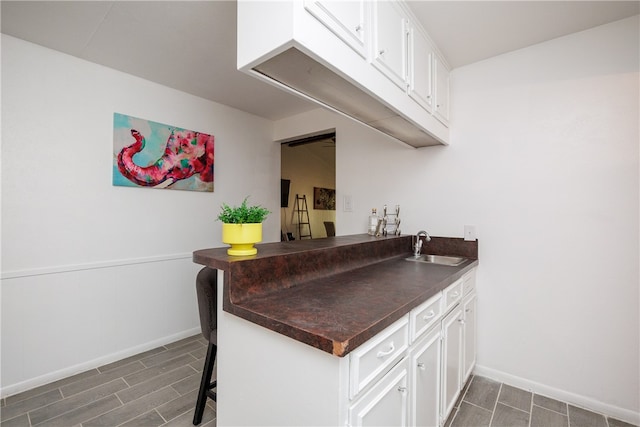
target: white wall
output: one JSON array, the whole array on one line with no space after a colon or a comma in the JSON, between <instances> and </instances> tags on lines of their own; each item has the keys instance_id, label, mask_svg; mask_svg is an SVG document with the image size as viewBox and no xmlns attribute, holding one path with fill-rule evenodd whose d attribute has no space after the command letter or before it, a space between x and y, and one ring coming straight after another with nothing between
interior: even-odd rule
<instances>
[{"instance_id":1,"label":"white wall","mask_svg":"<svg viewBox=\"0 0 640 427\"><path fill-rule=\"evenodd\" d=\"M2 35L2 184L1 382L3 397L200 331L193 282L199 266L191 262L192 250L220 246L220 223L214 220L222 203L239 204L246 195L275 213L265 222L264 241L279 241L279 201L280 147L272 142L272 122L156 84L4 35ZM114 111L215 135L215 193L113 187L112 182Z\"/></svg>"},{"instance_id":2,"label":"white wall","mask_svg":"<svg viewBox=\"0 0 640 427\"><path fill-rule=\"evenodd\" d=\"M478 228L480 266L478 270L479 349L477 373L639 424L640 420L639 215L639 99L638 16L456 69L452 75L451 146L412 150L403 147L344 118L319 110L275 123L277 139L335 126L337 133L338 234L364 232L370 207L400 203L403 233L413 233L422 228L437 236L462 236L465 223ZM342 196L352 195L354 212L342 211Z\"/></svg>"},{"instance_id":3,"label":"white wall","mask_svg":"<svg viewBox=\"0 0 640 427\"><path fill-rule=\"evenodd\" d=\"M457 70L453 76L453 122L461 124L455 128L453 139L463 152L442 163L460 162L465 168L464 176L477 176L470 189L469 212L481 230L484 299L480 303L480 365L488 372L516 382L522 379L539 384L542 391L565 393L570 402L580 395L588 405L589 400L629 411L620 415L639 423L640 363L638 183L639 109L638 17L634 17ZM443 204L447 197L443 191L436 196Z\"/></svg>"}]
</instances>

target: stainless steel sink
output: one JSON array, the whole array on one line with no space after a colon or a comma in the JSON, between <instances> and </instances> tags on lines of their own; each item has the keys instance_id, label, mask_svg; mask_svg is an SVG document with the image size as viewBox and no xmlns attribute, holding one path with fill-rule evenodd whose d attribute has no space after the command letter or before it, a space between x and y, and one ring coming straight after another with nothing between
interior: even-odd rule
<instances>
[{"instance_id":1,"label":"stainless steel sink","mask_svg":"<svg viewBox=\"0 0 640 427\"><path fill-rule=\"evenodd\" d=\"M430 255L421 255L417 257L413 256L406 258L407 261L411 261L427 263L443 265L452 266L457 266L461 264L467 260L467 258L450 256L434 255Z\"/></svg>"}]
</instances>

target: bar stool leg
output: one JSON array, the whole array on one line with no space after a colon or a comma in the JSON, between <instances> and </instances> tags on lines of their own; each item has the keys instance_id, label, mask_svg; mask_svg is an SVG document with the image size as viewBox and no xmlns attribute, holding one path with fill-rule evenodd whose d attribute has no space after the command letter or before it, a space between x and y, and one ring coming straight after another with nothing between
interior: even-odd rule
<instances>
[{"instance_id":1,"label":"bar stool leg","mask_svg":"<svg viewBox=\"0 0 640 427\"><path fill-rule=\"evenodd\" d=\"M209 389L215 384L211 382L211 378L215 361L217 350L217 346L211 342L208 347L208 348L202 375L200 387L193 420L193 425L199 425L201 422L206 404Z\"/></svg>"}]
</instances>

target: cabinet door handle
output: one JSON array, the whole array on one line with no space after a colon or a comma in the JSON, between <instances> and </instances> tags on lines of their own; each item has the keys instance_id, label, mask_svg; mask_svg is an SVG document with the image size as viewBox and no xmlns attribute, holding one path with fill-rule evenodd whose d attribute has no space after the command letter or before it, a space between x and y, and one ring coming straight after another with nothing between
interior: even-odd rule
<instances>
[{"instance_id":1,"label":"cabinet door handle","mask_svg":"<svg viewBox=\"0 0 640 427\"><path fill-rule=\"evenodd\" d=\"M468 308L466 310L465 308L465 313L470 313L472 310Z\"/></svg>"},{"instance_id":2,"label":"cabinet door handle","mask_svg":"<svg viewBox=\"0 0 640 427\"><path fill-rule=\"evenodd\" d=\"M385 51L383 48L382 50L380 50L378 51L378 55L380 56L384 55Z\"/></svg>"},{"instance_id":3,"label":"cabinet door handle","mask_svg":"<svg viewBox=\"0 0 640 427\"><path fill-rule=\"evenodd\" d=\"M455 291L452 295L451 293L451 298L455 298L459 296L459 291Z\"/></svg>"},{"instance_id":4,"label":"cabinet door handle","mask_svg":"<svg viewBox=\"0 0 640 427\"><path fill-rule=\"evenodd\" d=\"M407 389L407 388L403 386L399 386L397 390L402 393L405 393Z\"/></svg>"},{"instance_id":5,"label":"cabinet door handle","mask_svg":"<svg viewBox=\"0 0 640 427\"><path fill-rule=\"evenodd\" d=\"M361 25L357 25L355 28L355 31L358 32L362 31L362 27Z\"/></svg>"},{"instance_id":6,"label":"cabinet door handle","mask_svg":"<svg viewBox=\"0 0 640 427\"><path fill-rule=\"evenodd\" d=\"M434 317L435 315L435 314L434 310L430 310L430 312L424 316L423 317L423 321L426 321Z\"/></svg>"},{"instance_id":7,"label":"cabinet door handle","mask_svg":"<svg viewBox=\"0 0 640 427\"><path fill-rule=\"evenodd\" d=\"M420 362L418 362L417 365L418 368L422 370L425 370L426 368L424 363Z\"/></svg>"},{"instance_id":8,"label":"cabinet door handle","mask_svg":"<svg viewBox=\"0 0 640 427\"><path fill-rule=\"evenodd\" d=\"M460 324L464 324L465 323L464 319L461 319L461 318L457 320Z\"/></svg>"},{"instance_id":9,"label":"cabinet door handle","mask_svg":"<svg viewBox=\"0 0 640 427\"><path fill-rule=\"evenodd\" d=\"M393 341L392 343L391 341L389 350L385 351L382 351L382 350L377 353L377 358L382 358L386 356L387 356L395 351L395 347Z\"/></svg>"}]
</instances>

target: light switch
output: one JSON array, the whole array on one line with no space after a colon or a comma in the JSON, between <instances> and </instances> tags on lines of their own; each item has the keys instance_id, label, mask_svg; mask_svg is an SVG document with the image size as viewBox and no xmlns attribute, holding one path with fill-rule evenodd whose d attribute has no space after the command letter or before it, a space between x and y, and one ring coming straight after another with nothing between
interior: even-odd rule
<instances>
[{"instance_id":1,"label":"light switch","mask_svg":"<svg viewBox=\"0 0 640 427\"><path fill-rule=\"evenodd\" d=\"M351 195L345 195L343 198L343 211L346 212L352 212L353 208L352 204L352 200Z\"/></svg>"}]
</instances>

